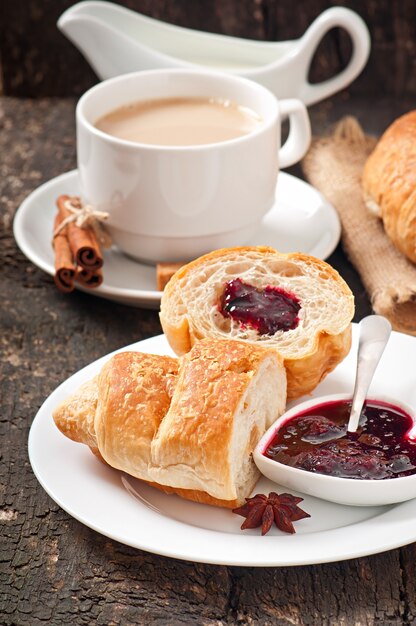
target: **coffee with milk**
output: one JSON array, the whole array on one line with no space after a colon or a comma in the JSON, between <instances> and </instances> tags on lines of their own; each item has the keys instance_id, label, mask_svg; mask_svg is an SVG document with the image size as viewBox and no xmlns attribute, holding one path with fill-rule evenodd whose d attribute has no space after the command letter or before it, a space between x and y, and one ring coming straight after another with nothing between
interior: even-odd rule
<instances>
[{"instance_id":1,"label":"coffee with milk","mask_svg":"<svg viewBox=\"0 0 416 626\"><path fill-rule=\"evenodd\" d=\"M115 137L137 143L164 146L185 146L210 144L222 142L246 135L259 128L262 122L261 117L250 109L228 100L209 98L188 98L169 98L136 102L116 109L100 118L95 124L96 128Z\"/></svg>"}]
</instances>

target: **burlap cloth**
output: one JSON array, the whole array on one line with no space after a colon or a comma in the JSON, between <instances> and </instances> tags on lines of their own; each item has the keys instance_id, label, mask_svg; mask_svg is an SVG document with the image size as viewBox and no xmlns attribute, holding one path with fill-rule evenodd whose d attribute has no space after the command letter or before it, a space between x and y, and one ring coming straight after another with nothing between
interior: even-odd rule
<instances>
[{"instance_id":1,"label":"burlap cloth","mask_svg":"<svg viewBox=\"0 0 416 626\"><path fill-rule=\"evenodd\" d=\"M369 212L363 201L361 185L361 175L365 161L375 144L376 140L365 135L357 121L350 116L340 121L330 136L314 139L310 149L302 163L303 170L307 178L332 204L337 210L342 226L342 244L349 258L359 273L372 302L373 310L389 319L394 329L416 336L416 267L397 250L385 233L381 220Z\"/></svg>"}]
</instances>

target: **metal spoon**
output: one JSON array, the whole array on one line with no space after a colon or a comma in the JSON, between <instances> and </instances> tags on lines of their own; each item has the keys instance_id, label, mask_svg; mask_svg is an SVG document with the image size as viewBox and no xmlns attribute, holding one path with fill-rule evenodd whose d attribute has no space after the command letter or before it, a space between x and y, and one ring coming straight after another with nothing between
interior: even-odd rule
<instances>
[{"instance_id":1,"label":"metal spoon","mask_svg":"<svg viewBox=\"0 0 416 626\"><path fill-rule=\"evenodd\" d=\"M347 428L348 432L354 432L357 430L362 408L371 382L375 371L391 334L391 325L387 319L382 316L376 315L371 315L364 318L359 324L360 331L358 351L356 376L351 411Z\"/></svg>"}]
</instances>

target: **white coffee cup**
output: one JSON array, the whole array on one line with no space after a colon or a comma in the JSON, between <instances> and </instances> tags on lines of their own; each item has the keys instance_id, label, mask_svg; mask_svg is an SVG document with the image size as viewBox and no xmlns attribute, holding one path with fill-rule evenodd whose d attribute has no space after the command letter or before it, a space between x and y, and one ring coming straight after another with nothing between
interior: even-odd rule
<instances>
[{"instance_id":1,"label":"white coffee cup","mask_svg":"<svg viewBox=\"0 0 416 626\"><path fill-rule=\"evenodd\" d=\"M108 226L114 242L125 253L137 259L150 262L185 261L217 248L244 244L257 229L263 217L274 204L278 170L300 160L308 148L310 141L310 125L305 106L300 100L291 99L278 101L271 92L259 84L243 78L210 71L176 70L163 69L122 75L94 86L81 97L76 109L78 167L83 199L98 210L109 212ZM246 135L230 140L203 145L179 146L166 146L142 144L117 138L99 130L94 125L98 119L120 107L142 100L152 100L166 98L218 98L232 101L255 112L262 120L258 128ZM290 124L289 136L281 148L281 119L288 116Z\"/></svg>"}]
</instances>

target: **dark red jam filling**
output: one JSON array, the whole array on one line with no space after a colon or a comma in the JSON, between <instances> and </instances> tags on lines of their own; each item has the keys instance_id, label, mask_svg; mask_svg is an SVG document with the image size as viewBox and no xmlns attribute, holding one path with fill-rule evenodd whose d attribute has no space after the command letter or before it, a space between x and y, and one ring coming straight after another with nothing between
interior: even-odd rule
<instances>
[{"instance_id":1,"label":"dark red jam filling","mask_svg":"<svg viewBox=\"0 0 416 626\"><path fill-rule=\"evenodd\" d=\"M238 277L226 283L218 308L224 317L230 317L244 326L250 326L262 335L272 335L281 330L286 331L296 328L299 320L298 315L301 306L297 297L281 288L268 285L263 289L259 289L245 282Z\"/></svg>"},{"instance_id":2,"label":"dark red jam filling","mask_svg":"<svg viewBox=\"0 0 416 626\"><path fill-rule=\"evenodd\" d=\"M345 400L318 405L295 416L282 425L264 452L265 456L284 464L315 473L339 477L357 479L384 479L407 476L416 473L416 441L408 438L408 434L413 425L412 418L399 408L380 402L368 401L362 411L357 432L353 433L347 432L347 425L352 403Z\"/></svg>"}]
</instances>

